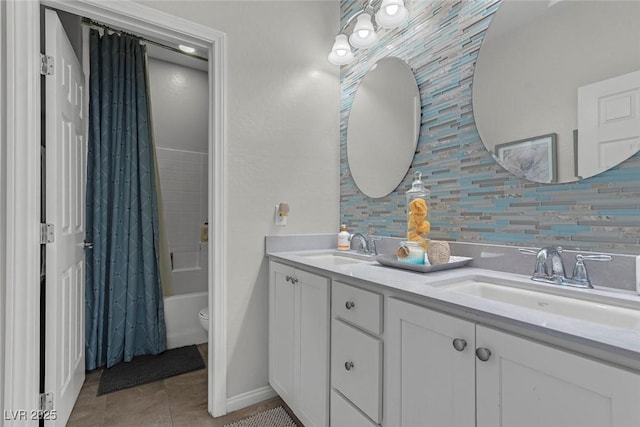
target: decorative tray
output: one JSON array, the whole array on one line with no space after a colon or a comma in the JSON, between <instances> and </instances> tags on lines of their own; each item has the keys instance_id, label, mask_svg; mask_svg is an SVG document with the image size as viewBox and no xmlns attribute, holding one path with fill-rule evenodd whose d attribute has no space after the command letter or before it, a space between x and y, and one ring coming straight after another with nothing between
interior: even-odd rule
<instances>
[{"instance_id":1,"label":"decorative tray","mask_svg":"<svg viewBox=\"0 0 640 427\"><path fill-rule=\"evenodd\" d=\"M397 261L396 255L378 255L374 257L377 262L383 265L408 270L425 273L450 269L456 268L464 266L474 259L470 257L451 256L449 262L445 264L429 265L423 265L406 263Z\"/></svg>"}]
</instances>

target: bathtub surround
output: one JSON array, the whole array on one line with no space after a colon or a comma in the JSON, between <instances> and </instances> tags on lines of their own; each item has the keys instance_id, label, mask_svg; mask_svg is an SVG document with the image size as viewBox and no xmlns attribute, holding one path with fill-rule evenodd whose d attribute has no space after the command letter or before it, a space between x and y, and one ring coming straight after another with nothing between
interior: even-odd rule
<instances>
[{"instance_id":1,"label":"bathtub surround","mask_svg":"<svg viewBox=\"0 0 640 427\"><path fill-rule=\"evenodd\" d=\"M340 220L353 232L368 232L367 227L376 234L401 237L406 230L404 192L409 188L414 170L422 172L426 186L431 190L430 206L431 238L443 240L538 247L551 244L587 251L638 254L640 241L640 155L636 155L614 168L597 176L574 183L551 185L531 183L518 178L501 168L484 147L475 126L471 103L471 86L475 62L484 34L501 3L491 0L454 2L445 1L410 0L405 2L411 17L407 26L385 33L375 46L363 52L356 50L356 61L341 68L340 181ZM350 174L346 153L346 131L351 104L361 78L376 61L387 56L396 56L407 61L413 70L420 89L422 105L422 122L419 141L414 160L402 184L388 196L378 199L367 198L357 189ZM359 7L360 1L344 0L341 4L342 24Z\"/></svg>"},{"instance_id":2,"label":"bathtub surround","mask_svg":"<svg viewBox=\"0 0 640 427\"><path fill-rule=\"evenodd\" d=\"M182 150L162 148L158 147L156 150L169 246L172 255L173 285L173 295L207 291L207 243L200 242L200 232L202 224L207 220L207 171L207 153L201 153Z\"/></svg>"},{"instance_id":3,"label":"bathtub surround","mask_svg":"<svg viewBox=\"0 0 640 427\"><path fill-rule=\"evenodd\" d=\"M181 63L183 55L158 48L150 49L149 55L161 56L165 59L149 57L149 76L156 150L170 256L169 267L172 271L173 283L172 292L164 297L195 292L206 292L208 288L208 244L200 242L200 228L208 219L208 137L207 113L208 107L208 73L191 67L191 62Z\"/></svg>"}]
</instances>

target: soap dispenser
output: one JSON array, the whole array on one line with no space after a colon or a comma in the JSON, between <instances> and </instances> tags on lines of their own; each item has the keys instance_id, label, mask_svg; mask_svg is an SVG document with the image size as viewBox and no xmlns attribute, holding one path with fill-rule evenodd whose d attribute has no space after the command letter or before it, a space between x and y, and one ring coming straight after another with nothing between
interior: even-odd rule
<instances>
[{"instance_id":1,"label":"soap dispenser","mask_svg":"<svg viewBox=\"0 0 640 427\"><path fill-rule=\"evenodd\" d=\"M348 251L350 248L350 234L347 230L346 224L342 224L341 227L340 231L338 234L338 238L337 249L340 250Z\"/></svg>"},{"instance_id":2,"label":"soap dispenser","mask_svg":"<svg viewBox=\"0 0 640 427\"><path fill-rule=\"evenodd\" d=\"M428 248L428 234L430 231L430 224L427 219L428 207L427 203L429 192L424 186L422 180L422 175L417 170L414 174L414 178L411 189L406 192L407 214L407 239L421 244L425 250Z\"/></svg>"}]
</instances>

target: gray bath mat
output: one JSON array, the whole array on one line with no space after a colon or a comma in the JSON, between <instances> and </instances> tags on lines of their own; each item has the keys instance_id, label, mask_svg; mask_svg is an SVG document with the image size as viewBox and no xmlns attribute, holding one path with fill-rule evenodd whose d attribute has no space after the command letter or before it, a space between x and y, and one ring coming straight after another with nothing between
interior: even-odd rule
<instances>
[{"instance_id":1,"label":"gray bath mat","mask_svg":"<svg viewBox=\"0 0 640 427\"><path fill-rule=\"evenodd\" d=\"M121 362L110 368L103 371L101 376L97 396L108 393L156 381L173 376L205 368L205 364L196 345L168 350L158 355L151 355L137 356L130 362Z\"/></svg>"},{"instance_id":2,"label":"gray bath mat","mask_svg":"<svg viewBox=\"0 0 640 427\"><path fill-rule=\"evenodd\" d=\"M282 406L263 411L244 419L228 424L224 425L224 427L297 427L297 425L290 417Z\"/></svg>"}]
</instances>

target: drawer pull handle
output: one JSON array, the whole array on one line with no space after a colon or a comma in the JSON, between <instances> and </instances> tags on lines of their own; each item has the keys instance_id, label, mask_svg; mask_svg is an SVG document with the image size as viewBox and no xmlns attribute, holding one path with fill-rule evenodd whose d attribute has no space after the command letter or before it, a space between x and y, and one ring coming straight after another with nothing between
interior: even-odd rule
<instances>
[{"instance_id":1,"label":"drawer pull handle","mask_svg":"<svg viewBox=\"0 0 640 427\"><path fill-rule=\"evenodd\" d=\"M349 310L355 307L355 302L351 301L347 301L345 304L346 309Z\"/></svg>"},{"instance_id":2,"label":"drawer pull handle","mask_svg":"<svg viewBox=\"0 0 640 427\"><path fill-rule=\"evenodd\" d=\"M292 283L298 283L299 280L297 278L293 277L291 279Z\"/></svg>"},{"instance_id":3,"label":"drawer pull handle","mask_svg":"<svg viewBox=\"0 0 640 427\"><path fill-rule=\"evenodd\" d=\"M292 276L288 275L287 275L285 279L287 282L292 281Z\"/></svg>"},{"instance_id":4,"label":"drawer pull handle","mask_svg":"<svg viewBox=\"0 0 640 427\"><path fill-rule=\"evenodd\" d=\"M346 370L349 371L354 368L354 363L350 361L346 361L344 365Z\"/></svg>"},{"instance_id":5,"label":"drawer pull handle","mask_svg":"<svg viewBox=\"0 0 640 427\"><path fill-rule=\"evenodd\" d=\"M459 338L457 338L453 340L452 344L455 349L456 350L460 352L464 350L466 348L467 344L466 340Z\"/></svg>"},{"instance_id":6,"label":"drawer pull handle","mask_svg":"<svg viewBox=\"0 0 640 427\"><path fill-rule=\"evenodd\" d=\"M491 353L490 349L482 347L476 349L476 355L478 359L484 362L488 361L491 356L492 353Z\"/></svg>"}]
</instances>

